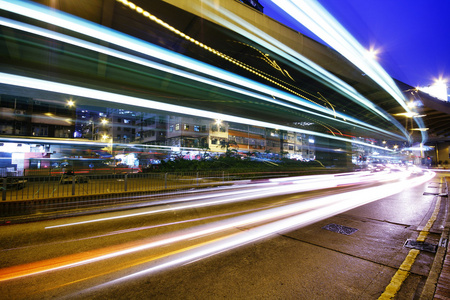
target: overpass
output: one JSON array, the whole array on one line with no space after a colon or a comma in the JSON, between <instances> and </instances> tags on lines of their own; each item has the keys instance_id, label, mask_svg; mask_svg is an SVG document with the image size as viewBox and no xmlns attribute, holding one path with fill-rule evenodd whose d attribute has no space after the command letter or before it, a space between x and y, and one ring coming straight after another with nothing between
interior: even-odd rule
<instances>
[{"instance_id":1,"label":"overpass","mask_svg":"<svg viewBox=\"0 0 450 300\"><path fill-rule=\"evenodd\" d=\"M105 131L111 138L109 144L151 144L163 147L176 146L188 149L206 146L220 151L216 140L229 140L231 136L242 148L247 144L247 150L301 153L303 157L315 156L330 159L331 154L349 162L350 153L392 152L415 143L428 142L435 146L449 137L448 129L442 125L448 118L448 105L416 91L411 100L422 101L417 114L427 116L413 119L405 118L405 108L377 82L336 51L293 30L238 1L220 1L210 5L201 1L142 1L54 1L40 0L25 4L20 1L1 1L2 41L2 114L8 116L3 120L2 141L12 141L16 138L51 137L66 139L76 137L86 140L100 140L101 132L100 118L108 119L111 127ZM226 121L224 132L211 133L213 120ZM410 97L412 88L397 81L398 88ZM77 108L68 109L67 100L72 98ZM154 119L160 119L164 116L164 125L158 127ZM436 157L448 153L448 146L444 146ZM415 130L418 126L429 128L429 133ZM59 117L46 115L52 111L59 113ZM120 126L126 119L132 124ZM271 135L273 146L268 147ZM237 123L248 127L246 131Z\"/></svg>"}]
</instances>

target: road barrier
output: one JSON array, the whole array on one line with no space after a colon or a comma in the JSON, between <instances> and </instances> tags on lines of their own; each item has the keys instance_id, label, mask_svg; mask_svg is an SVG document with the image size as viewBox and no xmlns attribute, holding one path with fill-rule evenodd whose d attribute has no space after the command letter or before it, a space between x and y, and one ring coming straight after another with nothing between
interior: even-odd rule
<instances>
[{"instance_id":1,"label":"road barrier","mask_svg":"<svg viewBox=\"0 0 450 300\"><path fill-rule=\"evenodd\" d=\"M164 173L148 173L93 175L64 174L60 176L32 176L8 178L2 178L2 185L0 185L2 201L0 203L0 216L8 216L53 211L60 209L63 205L66 208L76 208L91 207L96 205L113 204L120 202L137 200L154 195L164 196L175 192L179 193L195 188L224 184L230 180L229 174L222 171L216 172ZM12 184L13 181L20 184Z\"/></svg>"}]
</instances>

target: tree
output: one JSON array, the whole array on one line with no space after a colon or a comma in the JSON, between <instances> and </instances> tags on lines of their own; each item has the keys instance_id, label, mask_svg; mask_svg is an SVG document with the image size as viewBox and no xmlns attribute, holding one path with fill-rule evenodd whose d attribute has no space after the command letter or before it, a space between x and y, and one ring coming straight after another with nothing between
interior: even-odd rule
<instances>
[{"instance_id":1,"label":"tree","mask_svg":"<svg viewBox=\"0 0 450 300\"><path fill-rule=\"evenodd\" d=\"M202 160L206 160L210 155L209 153L210 149L208 145L202 145L201 147L201 151L203 151Z\"/></svg>"},{"instance_id":2,"label":"tree","mask_svg":"<svg viewBox=\"0 0 450 300\"><path fill-rule=\"evenodd\" d=\"M232 156L232 151L237 152L238 145L237 145L236 141L231 141L221 140L220 143L220 145L222 149L226 149L226 157L228 157ZM234 147L234 149L231 149L231 147Z\"/></svg>"}]
</instances>

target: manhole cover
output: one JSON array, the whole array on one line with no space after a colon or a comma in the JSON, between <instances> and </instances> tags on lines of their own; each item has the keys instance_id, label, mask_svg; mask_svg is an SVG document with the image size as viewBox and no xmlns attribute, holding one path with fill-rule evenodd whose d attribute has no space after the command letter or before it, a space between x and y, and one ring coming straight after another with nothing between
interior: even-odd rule
<instances>
[{"instance_id":1,"label":"manhole cover","mask_svg":"<svg viewBox=\"0 0 450 300\"><path fill-rule=\"evenodd\" d=\"M353 234L355 232L359 230L357 229L345 226L332 223L322 227L322 228L330 231L342 234L349 235Z\"/></svg>"},{"instance_id":2,"label":"manhole cover","mask_svg":"<svg viewBox=\"0 0 450 300\"><path fill-rule=\"evenodd\" d=\"M433 253L436 253L437 247L437 245L432 244L424 242L420 242L415 240L407 240L404 245L405 247Z\"/></svg>"}]
</instances>

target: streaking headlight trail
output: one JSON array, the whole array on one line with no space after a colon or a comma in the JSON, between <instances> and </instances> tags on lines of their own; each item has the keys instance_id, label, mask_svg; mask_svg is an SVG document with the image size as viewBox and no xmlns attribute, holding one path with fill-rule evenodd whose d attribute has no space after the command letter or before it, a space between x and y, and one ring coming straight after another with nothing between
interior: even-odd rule
<instances>
[{"instance_id":1,"label":"streaking headlight trail","mask_svg":"<svg viewBox=\"0 0 450 300\"><path fill-rule=\"evenodd\" d=\"M10 23L3 20L4 25L10 26L38 34L43 35L95 51L118 57L153 68L166 71L184 77L213 85L262 100L289 107L289 108L303 111L339 122L352 122L373 131L378 131L396 138L404 138L338 112L330 110L301 98L268 86L247 79L175 53L104 27L86 21L64 13L50 10L33 3L28 2L0 0L0 8L58 26L112 43L119 45L158 59L214 77L228 82L232 85L226 85L210 79L199 77L189 73L164 66L109 49L55 33L44 30L40 33L36 28ZM292 105L271 98L276 97L281 100L289 101ZM376 111L378 110L373 107L365 105L370 109ZM232 87L237 84L242 88ZM338 121L332 117L339 117ZM350 98L355 97L349 93Z\"/></svg>"},{"instance_id":2,"label":"streaking headlight trail","mask_svg":"<svg viewBox=\"0 0 450 300\"><path fill-rule=\"evenodd\" d=\"M368 75L389 93L404 108L406 112L412 112L407 105L403 96L391 78L378 63L373 60L368 60L366 55L367 51L358 43L354 37L349 34L345 28L320 5L318 1L312 0L297 1L283 0L271 0L287 13L300 23L310 30L325 42L347 58L357 67Z\"/></svg>"},{"instance_id":3,"label":"streaking headlight trail","mask_svg":"<svg viewBox=\"0 0 450 300\"><path fill-rule=\"evenodd\" d=\"M93 263L146 250L165 245L181 243L178 250L163 255L156 259L146 260L141 269L117 280L125 280L174 266L187 263L237 247L253 241L268 237L274 234L301 227L365 204L400 192L406 189L423 183L431 179L435 174L428 171L425 175L404 180L342 193L274 207L255 212L245 213L239 216L189 228L166 235L146 240L91 251L85 254L67 256L29 264L16 266L0 270L0 281L11 280L26 276L35 275ZM195 244L197 238L210 236L214 234L216 237L208 241L200 241ZM338 178L336 182L353 182L356 178L344 179ZM195 243L187 248L183 243L188 240ZM286 189L286 193L292 193L292 187ZM276 188L282 192L286 186ZM216 235L220 233L224 233L220 237ZM144 267L148 263L152 266ZM296 184L293 188L299 188ZM396 175L395 179L400 179Z\"/></svg>"},{"instance_id":4,"label":"streaking headlight trail","mask_svg":"<svg viewBox=\"0 0 450 300\"><path fill-rule=\"evenodd\" d=\"M202 117L258 126L295 132L324 137L337 140L364 145L375 148L384 149L384 147L374 145L356 140L326 134L318 132L291 127L260 121L218 113L164 103L141 98L112 93L93 89L32 78L4 73L0 73L0 83L48 91L94 99L126 105L131 103L135 106L154 110L156 106L160 111L170 111L176 113ZM388 148L387 151L393 151Z\"/></svg>"}]
</instances>

